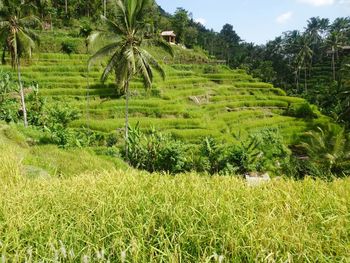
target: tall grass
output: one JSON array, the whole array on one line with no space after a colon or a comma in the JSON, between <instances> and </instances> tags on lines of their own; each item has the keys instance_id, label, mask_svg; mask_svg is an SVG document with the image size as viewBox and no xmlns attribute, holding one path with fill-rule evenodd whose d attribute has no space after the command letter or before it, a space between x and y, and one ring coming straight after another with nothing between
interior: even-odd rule
<instances>
[{"instance_id":1,"label":"tall grass","mask_svg":"<svg viewBox=\"0 0 350 263\"><path fill-rule=\"evenodd\" d=\"M0 254L10 262L126 262L252 262L256 261L279 262L346 262L350 256L350 220L349 216L350 202L350 180L337 180L331 183L309 180L297 182L288 180L279 180L257 188L249 188L239 179L232 177L210 177L191 174L174 177L132 172L114 172L94 176L87 174L68 179L32 180L21 180L14 184L0 188L1 211L0 222Z\"/></svg>"}]
</instances>

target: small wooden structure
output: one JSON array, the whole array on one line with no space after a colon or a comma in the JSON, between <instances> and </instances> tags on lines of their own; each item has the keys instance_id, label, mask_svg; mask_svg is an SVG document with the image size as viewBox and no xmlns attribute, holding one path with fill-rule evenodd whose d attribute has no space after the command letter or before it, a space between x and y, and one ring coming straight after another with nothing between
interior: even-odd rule
<instances>
[{"instance_id":1,"label":"small wooden structure","mask_svg":"<svg viewBox=\"0 0 350 263\"><path fill-rule=\"evenodd\" d=\"M333 54L337 53L337 54L341 53L339 54L343 54L347 55L350 54L350 46L342 46L336 51L333 47L331 50L327 50L327 55L330 56Z\"/></svg>"},{"instance_id":2,"label":"small wooden structure","mask_svg":"<svg viewBox=\"0 0 350 263\"><path fill-rule=\"evenodd\" d=\"M340 48L342 49L341 50L343 54L350 54L350 46L344 46Z\"/></svg>"},{"instance_id":3,"label":"small wooden structure","mask_svg":"<svg viewBox=\"0 0 350 263\"><path fill-rule=\"evenodd\" d=\"M165 40L171 44L176 44L176 33L175 35L174 31L163 31L161 34L161 35Z\"/></svg>"}]
</instances>

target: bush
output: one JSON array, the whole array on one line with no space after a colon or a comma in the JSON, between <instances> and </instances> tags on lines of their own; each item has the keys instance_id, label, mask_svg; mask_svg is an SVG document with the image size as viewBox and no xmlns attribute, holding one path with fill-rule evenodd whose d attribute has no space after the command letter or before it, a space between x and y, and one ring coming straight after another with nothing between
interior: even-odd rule
<instances>
[{"instance_id":1,"label":"bush","mask_svg":"<svg viewBox=\"0 0 350 263\"><path fill-rule=\"evenodd\" d=\"M37 83L32 83L31 88L32 86L33 92L28 95L27 98L27 103L28 121L31 125L38 126L42 126L44 112L45 102L44 98L39 96L39 87Z\"/></svg>"},{"instance_id":2,"label":"bush","mask_svg":"<svg viewBox=\"0 0 350 263\"><path fill-rule=\"evenodd\" d=\"M20 117L19 114L19 109L21 108L20 104L16 98L14 98L14 94L16 93L17 86L13 80L12 81L11 74L7 72L0 71L0 120L6 121L7 123L14 122L18 122Z\"/></svg>"},{"instance_id":3,"label":"bush","mask_svg":"<svg viewBox=\"0 0 350 263\"><path fill-rule=\"evenodd\" d=\"M150 172L163 171L174 174L176 173L183 172L186 165L185 148L183 144L175 140L171 137L157 132L153 129L147 134L142 133L137 125L135 128L130 128L128 142L128 160L133 167L140 169L146 170ZM123 152L124 158L125 156L125 152Z\"/></svg>"},{"instance_id":4,"label":"bush","mask_svg":"<svg viewBox=\"0 0 350 263\"><path fill-rule=\"evenodd\" d=\"M69 56L74 53L77 53L77 48L76 43L68 41L64 42L62 42L61 45L61 51L64 53L69 55Z\"/></svg>"},{"instance_id":5,"label":"bush","mask_svg":"<svg viewBox=\"0 0 350 263\"><path fill-rule=\"evenodd\" d=\"M306 132L296 148L300 150L294 154L298 157L298 155L306 156L310 166L314 167L316 172L309 174L304 172L304 175L311 175L315 177L324 176L330 176L342 177L350 174L350 139L344 128L334 125L329 125L323 128L319 127L317 131Z\"/></svg>"},{"instance_id":6,"label":"bush","mask_svg":"<svg viewBox=\"0 0 350 263\"><path fill-rule=\"evenodd\" d=\"M219 73L219 68L216 66L210 65L206 65L203 69L203 73L206 74L215 74Z\"/></svg>"},{"instance_id":7,"label":"bush","mask_svg":"<svg viewBox=\"0 0 350 263\"><path fill-rule=\"evenodd\" d=\"M315 112L313 108L309 103L305 102L306 103L299 104L295 104L289 105L289 106L285 113L288 116L296 117L298 118L313 119L318 118L318 116Z\"/></svg>"},{"instance_id":8,"label":"bush","mask_svg":"<svg viewBox=\"0 0 350 263\"><path fill-rule=\"evenodd\" d=\"M225 146L219 146L219 143L212 138L206 138L203 142L200 152L200 156L199 161L196 162L199 169L199 171L204 171L210 174L245 174L251 172L271 172L275 174L286 171L289 159L290 152L284 144L282 138L276 129L265 129L251 135L246 139L242 139L239 133L235 136L237 143L232 145Z\"/></svg>"},{"instance_id":9,"label":"bush","mask_svg":"<svg viewBox=\"0 0 350 263\"><path fill-rule=\"evenodd\" d=\"M20 119L19 108L20 110L20 105L17 101L12 99L13 100L8 100L1 103L0 104L0 120L2 120L8 123L13 122L13 123L17 123Z\"/></svg>"},{"instance_id":10,"label":"bush","mask_svg":"<svg viewBox=\"0 0 350 263\"><path fill-rule=\"evenodd\" d=\"M43 121L45 130L49 132L52 142L62 147L73 146L72 143L73 141L77 142L76 135L71 129L67 129L69 122L70 122L79 118L79 115L77 111L70 108L70 107L66 106L54 105L47 113L46 119ZM79 143L78 144L79 147Z\"/></svg>"}]
</instances>

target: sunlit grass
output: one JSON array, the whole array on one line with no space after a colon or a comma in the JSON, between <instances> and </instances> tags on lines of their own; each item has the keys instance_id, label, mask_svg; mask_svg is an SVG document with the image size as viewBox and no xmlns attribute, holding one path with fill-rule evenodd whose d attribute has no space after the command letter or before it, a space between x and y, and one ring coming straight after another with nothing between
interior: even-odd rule
<instances>
[{"instance_id":1,"label":"sunlit grass","mask_svg":"<svg viewBox=\"0 0 350 263\"><path fill-rule=\"evenodd\" d=\"M0 254L11 262L15 259L19 262L30 261L102 262L175 262L217 262L220 255L224 262L246 262L271 260L285 262L345 262L349 258L350 226L349 213L350 205L350 180L337 180L331 183L309 180L297 182L289 180L280 180L255 188L247 187L243 181L234 177L211 177L188 174L174 177L162 175L153 175L137 172L115 172L94 175L86 174L67 179L42 179L30 180L22 178L11 184L3 183L0 192L1 215L0 220ZM1 167L0 180L20 171Z\"/></svg>"}]
</instances>

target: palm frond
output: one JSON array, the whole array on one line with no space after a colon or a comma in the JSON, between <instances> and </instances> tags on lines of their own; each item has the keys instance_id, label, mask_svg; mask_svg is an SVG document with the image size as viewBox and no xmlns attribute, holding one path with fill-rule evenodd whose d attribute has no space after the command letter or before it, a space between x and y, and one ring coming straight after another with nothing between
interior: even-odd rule
<instances>
[{"instance_id":1,"label":"palm frond","mask_svg":"<svg viewBox=\"0 0 350 263\"><path fill-rule=\"evenodd\" d=\"M130 45L125 49L124 54L124 55L126 59L129 63L129 64L131 67L134 75L136 72L136 60L133 46L130 46Z\"/></svg>"},{"instance_id":2,"label":"palm frond","mask_svg":"<svg viewBox=\"0 0 350 263\"><path fill-rule=\"evenodd\" d=\"M147 60L141 52L139 55L139 57L137 63L138 67L138 71L140 72L142 79L143 77L145 87L148 88L150 88L152 84L153 78L153 74L149 64L148 64Z\"/></svg>"},{"instance_id":3,"label":"palm frond","mask_svg":"<svg viewBox=\"0 0 350 263\"><path fill-rule=\"evenodd\" d=\"M41 20L37 17L33 15L29 15L31 16L27 16L19 19L19 21L22 27L25 27L38 25L42 25Z\"/></svg>"},{"instance_id":4,"label":"palm frond","mask_svg":"<svg viewBox=\"0 0 350 263\"><path fill-rule=\"evenodd\" d=\"M108 77L110 73L116 66L117 62L120 62L122 55L121 51L119 50L117 50L110 59L107 64L101 77L101 81L104 82L105 82Z\"/></svg>"},{"instance_id":5,"label":"palm frond","mask_svg":"<svg viewBox=\"0 0 350 263\"><path fill-rule=\"evenodd\" d=\"M115 23L107 18L103 16L101 16L101 18L104 23L107 27L108 32L112 32L116 35L125 35L127 30L120 25Z\"/></svg>"},{"instance_id":6,"label":"palm frond","mask_svg":"<svg viewBox=\"0 0 350 263\"><path fill-rule=\"evenodd\" d=\"M145 61L151 65L152 67L153 68L160 74L163 79L163 81L166 77L165 71L164 70L161 66L153 56L149 54L146 50L143 49L139 51L143 56L144 58L145 56Z\"/></svg>"},{"instance_id":7,"label":"palm frond","mask_svg":"<svg viewBox=\"0 0 350 263\"><path fill-rule=\"evenodd\" d=\"M90 68L94 62L113 53L118 48L120 48L121 44L121 42L114 42L116 43L112 43L104 47L99 50L91 57L90 58L88 62L88 67Z\"/></svg>"}]
</instances>

